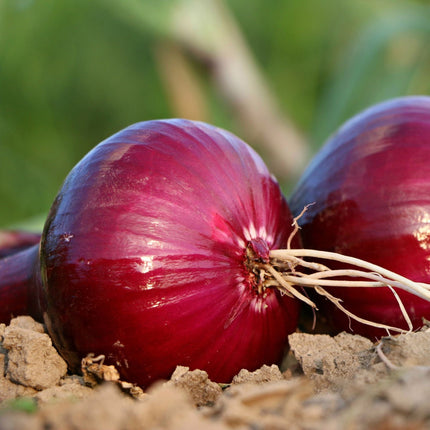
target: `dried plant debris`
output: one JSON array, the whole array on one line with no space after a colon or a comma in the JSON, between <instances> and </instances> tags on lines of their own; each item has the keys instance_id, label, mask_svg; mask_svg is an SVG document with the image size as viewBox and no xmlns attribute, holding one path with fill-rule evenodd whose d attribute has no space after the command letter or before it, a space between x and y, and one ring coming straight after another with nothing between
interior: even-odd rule
<instances>
[{"instance_id":1,"label":"dried plant debris","mask_svg":"<svg viewBox=\"0 0 430 430\"><path fill-rule=\"evenodd\" d=\"M112 365L105 365L104 363L105 355L100 355L95 358L94 354L89 354L88 356L82 359L81 365L81 369L83 376L83 380L85 384L93 388L104 382L112 382L118 385L122 391L137 399L142 398L144 394L143 390L135 384L120 380L120 375L117 369Z\"/></svg>"},{"instance_id":2,"label":"dried plant debris","mask_svg":"<svg viewBox=\"0 0 430 430\"><path fill-rule=\"evenodd\" d=\"M184 429L196 428L205 430L248 429L339 430L430 429L430 330L388 337L375 344L362 337L344 333L335 336L294 333L289 338L291 350L284 363L292 367L281 370L275 365L266 365L252 372L244 369L228 384L221 385L211 381L206 372L178 366L169 381L160 381L145 392L136 385L122 381L116 367L105 364L103 356L88 355L82 362L82 375L68 374L64 362L56 351L42 325L27 317L18 317L8 325L0 324L0 424L0 429L9 430L128 429Z\"/></svg>"}]
</instances>

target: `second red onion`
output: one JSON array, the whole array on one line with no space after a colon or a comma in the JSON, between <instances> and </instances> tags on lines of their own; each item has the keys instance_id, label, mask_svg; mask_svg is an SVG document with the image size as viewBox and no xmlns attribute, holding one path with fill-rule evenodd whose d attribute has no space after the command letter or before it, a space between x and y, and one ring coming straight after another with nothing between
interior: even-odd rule
<instances>
[{"instance_id":1,"label":"second red onion","mask_svg":"<svg viewBox=\"0 0 430 430\"><path fill-rule=\"evenodd\" d=\"M430 276L430 97L420 96L390 100L367 109L347 122L333 135L316 156L300 180L289 201L294 214L298 215L305 205L313 203L299 221L305 247L353 256L376 264L418 282L429 283ZM343 305L355 314L372 321L409 329L392 292L387 288L330 288L329 292L342 300ZM317 299L322 313L326 315L333 331L349 330L370 337L386 336L386 331L353 321L327 301ZM430 302L405 292L397 291L416 330L423 325L423 317L430 319Z\"/></svg>"}]
</instances>

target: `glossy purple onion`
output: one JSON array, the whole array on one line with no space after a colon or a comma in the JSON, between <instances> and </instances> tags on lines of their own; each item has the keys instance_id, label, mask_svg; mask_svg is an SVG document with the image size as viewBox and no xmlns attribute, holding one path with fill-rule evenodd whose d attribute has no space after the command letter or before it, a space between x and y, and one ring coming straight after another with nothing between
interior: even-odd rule
<instances>
[{"instance_id":1,"label":"glossy purple onion","mask_svg":"<svg viewBox=\"0 0 430 430\"><path fill-rule=\"evenodd\" d=\"M128 127L96 146L69 174L50 211L42 237L39 264L35 265L36 278L41 280L42 290L35 293L49 331L57 347L73 369L87 353L105 354L107 363L116 365L123 379L145 386L160 378L168 378L178 364L205 370L214 381L227 382L242 368L253 370L264 364L278 363L286 347L288 334L297 328L298 302L273 288L258 289L258 274L253 268L254 261L268 261L270 249L284 247L291 232L292 217L277 183L260 158L248 145L230 133L206 124L184 120L145 121ZM297 237L293 244L300 246Z\"/></svg>"},{"instance_id":2,"label":"glossy purple onion","mask_svg":"<svg viewBox=\"0 0 430 430\"><path fill-rule=\"evenodd\" d=\"M395 99L373 106L348 121L327 142L308 167L288 202L295 216L309 203L314 203L300 219L304 247L335 252L363 259L393 271L415 281L430 283L430 97L411 96ZM407 325L393 294L388 288L329 288L329 292L342 300L343 306L355 314L369 320L407 329ZM386 335L385 331L351 321L347 316L325 300L316 299L332 330L336 332L347 330L370 337ZM399 290L399 295L416 329L423 325L423 317L430 320L430 302Z\"/></svg>"}]
</instances>

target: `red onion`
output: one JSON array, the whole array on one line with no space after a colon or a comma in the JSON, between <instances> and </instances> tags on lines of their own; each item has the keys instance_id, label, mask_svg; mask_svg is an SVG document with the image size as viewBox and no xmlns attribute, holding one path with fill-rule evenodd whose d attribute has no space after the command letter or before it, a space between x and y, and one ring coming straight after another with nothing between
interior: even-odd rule
<instances>
[{"instance_id":1,"label":"red onion","mask_svg":"<svg viewBox=\"0 0 430 430\"><path fill-rule=\"evenodd\" d=\"M430 276L430 97L417 96L396 99L371 107L350 120L331 137L311 163L300 180L289 201L291 209L295 215L299 214L305 205L313 203L299 220L304 247L339 253L360 258L401 274L415 281L429 283ZM329 288L328 292L342 300L342 305L355 314L376 322L408 329L397 300L388 288ZM385 335L385 331L350 320L330 302L316 299L334 331L349 330L370 337ZM423 325L422 317L430 319L430 302L403 291L397 291L415 329Z\"/></svg>"},{"instance_id":2,"label":"red onion","mask_svg":"<svg viewBox=\"0 0 430 430\"><path fill-rule=\"evenodd\" d=\"M18 230L0 230L0 322L8 322L12 314L19 315L29 313L36 315L38 307L34 297L29 294L30 291L35 290L33 286L35 283L33 266L38 256L38 246L41 236L39 233L30 232ZM18 258L6 258L15 254L19 254Z\"/></svg>"},{"instance_id":3,"label":"red onion","mask_svg":"<svg viewBox=\"0 0 430 430\"><path fill-rule=\"evenodd\" d=\"M26 315L29 314L40 320L41 318L41 308L39 303L41 299L40 278L38 267L38 255L39 245L36 244L16 253L12 253L5 257L0 259L0 322L4 323L8 323L12 316Z\"/></svg>"},{"instance_id":4,"label":"red onion","mask_svg":"<svg viewBox=\"0 0 430 430\"><path fill-rule=\"evenodd\" d=\"M184 120L138 122L97 145L69 174L51 209L44 228L39 255L37 245L0 261L0 278L9 280L0 284L1 319L27 311L36 316L42 315L56 346L72 368L79 366L80 360L89 353L105 354L107 363L116 365L123 379L145 386L160 378L168 378L177 364L206 370L214 381L227 382L242 368L253 370L264 364L280 362L289 334L297 328L298 302L275 288L267 288L261 283L265 276L258 265L268 263L270 249L285 247L292 231L292 217L277 183L257 154L241 140L226 131L201 123ZM295 247L301 247L296 235L292 240Z\"/></svg>"}]
</instances>

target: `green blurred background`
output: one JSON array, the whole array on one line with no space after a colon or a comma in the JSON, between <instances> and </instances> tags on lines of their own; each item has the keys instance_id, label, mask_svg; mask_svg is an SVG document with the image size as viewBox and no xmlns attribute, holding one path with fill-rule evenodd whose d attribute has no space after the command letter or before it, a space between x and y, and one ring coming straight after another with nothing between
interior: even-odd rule
<instances>
[{"instance_id":1,"label":"green blurred background","mask_svg":"<svg viewBox=\"0 0 430 430\"><path fill-rule=\"evenodd\" d=\"M253 145L275 172L287 193L303 168L303 156L307 159L343 121L358 111L378 101L407 94L430 94L430 8L426 1L380 0L223 0L133 0L0 0L0 228L17 226L40 230L46 214L67 173L94 145L125 126L141 120L172 117L186 117L203 120L232 131ZM290 134L299 144L291 154L299 160L294 173L275 163L277 148L268 148L271 128L281 129L285 125L282 136ZM287 139L279 137L276 141L280 151L288 147ZM267 131L250 133L250 129L257 124ZM245 61L235 62L243 53ZM234 93L243 84L243 92Z\"/></svg>"}]
</instances>

